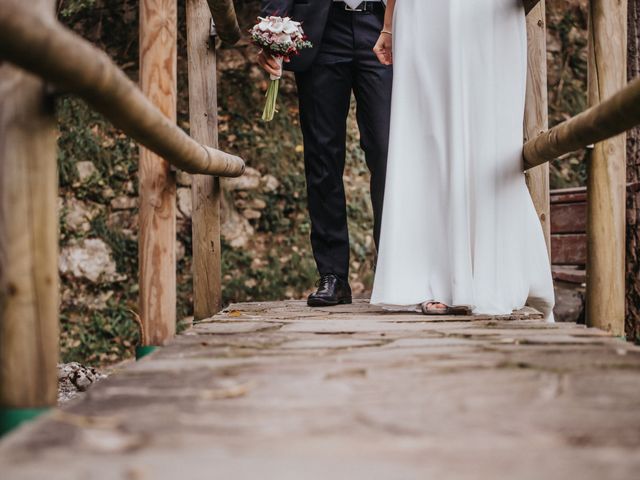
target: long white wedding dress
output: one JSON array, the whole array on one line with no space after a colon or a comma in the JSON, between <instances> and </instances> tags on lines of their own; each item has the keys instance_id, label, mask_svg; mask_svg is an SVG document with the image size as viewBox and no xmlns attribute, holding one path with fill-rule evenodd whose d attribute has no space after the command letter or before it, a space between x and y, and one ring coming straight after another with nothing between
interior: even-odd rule
<instances>
[{"instance_id":1,"label":"long white wedding dress","mask_svg":"<svg viewBox=\"0 0 640 480\"><path fill-rule=\"evenodd\" d=\"M413 308L424 301L437 301L452 305L472 305L475 314L507 314L528 304L543 312L548 321L553 321L554 291L545 240L522 171L523 124L527 58L525 13L521 0L397 0L394 22L394 76L390 145L379 257L371 302L378 305Z\"/></svg>"}]
</instances>

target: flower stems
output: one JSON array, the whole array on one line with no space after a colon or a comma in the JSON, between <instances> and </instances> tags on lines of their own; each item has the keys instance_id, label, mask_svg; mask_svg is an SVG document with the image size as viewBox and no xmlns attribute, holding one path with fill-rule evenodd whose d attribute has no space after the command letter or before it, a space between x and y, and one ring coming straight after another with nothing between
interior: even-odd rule
<instances>
[{"instance_id":1,"label":"flower stems","mask_svg":"<svg viewBox=\"0 0 640 480\"><path fill-rule=\"evenodd\" d=\"M266 94L266 102L262 117L263 120L269 122L273 120L275 113L277 109L277 101L279 89L280 79L271 80L271 81Z\"/></svg>"}]
</instances>

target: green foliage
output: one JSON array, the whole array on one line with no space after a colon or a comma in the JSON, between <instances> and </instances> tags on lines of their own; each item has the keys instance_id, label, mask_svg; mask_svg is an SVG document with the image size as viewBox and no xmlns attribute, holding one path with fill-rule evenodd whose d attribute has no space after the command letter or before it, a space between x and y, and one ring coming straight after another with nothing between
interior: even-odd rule
<instances>
[{"instance_id":1,"label":"green foliage","mask_svg":"<svg viewBox=\"0 0 640 480\"><path fill-rule=\"evenodd\" d=\"M576 115L587 108L587 12L578 5L569 5L562 8L554 6L550 9L548 25L550 36L559 42L557 51L552 51L549 64L550 70L549 111L550 125L555 125ZM586 181L586 171L585 152L578 152L561 161L551 162L551 188L559 188L582 186Z\"/></svg>"},{"instance_id":2,"label":"green foliage","mask_svg":"<svg viewBox=\"0 0 640 480\"><path fill-rule=\"evenodd\" d=\"M96 365L116 362L122 359L131 358L134 354L133 350L139 339L139 332L137 323L133 320L134 314L130 307L121 298L117 297L108 302L108 308L103 311L84 308L65 311L61 317L61 336L62 362L80 361L86 364Z\"/></svg>"},{"instance_id":3,"label":"green foliage","mask_svg":"<svg viewBox=\"0 0 640 480\"><path fill-rule=\"evenodd\" d=\"M59 14L63 17L67 18L76 15L85 11L95 6L97 0L58 0L58 8Z\"/></svg>"},{"instance_id":4,"label":"green foliage","mask_svg":"<svg viewBox=\"0 0 640 480\"><path fill-rule=\"evenodd\" d=\"M58 141L59 184L62 189L71 188L76 198L93 200L99 202L104 201L106 188L116 191L122 190L127 182L131 182L137 171L137 162L138 150L134 143L114 128L98 114L94 112L81 101L73 98L64 97L58 101L57 109L60 122L60 135ZM75 166L78 161L91 160L98 172L89 181L79 184ZM134 181L132 187L137 188Z\"/></svg>"}]
</instances>

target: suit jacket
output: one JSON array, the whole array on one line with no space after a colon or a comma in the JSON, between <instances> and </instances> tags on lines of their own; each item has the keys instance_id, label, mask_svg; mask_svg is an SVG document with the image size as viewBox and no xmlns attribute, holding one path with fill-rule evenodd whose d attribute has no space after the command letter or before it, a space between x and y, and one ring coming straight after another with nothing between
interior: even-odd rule
<instances>
[{"instance_id":1,"label":"suit jacket","mask_svg":"<svg viewBox=\"0 0 640 480\"><path fill-rule=\"evenodd\" d=\"M302 22L303 29L309 40L313 43L313 48L303 50L300 55L292 57L290 62L285 64L285 69L298 72L304 71L310 68L316 57L319 51L333 0L262 0L262 16L276 15L279 16L290 16L293 20Z\"/></svg>"}]
</instances>

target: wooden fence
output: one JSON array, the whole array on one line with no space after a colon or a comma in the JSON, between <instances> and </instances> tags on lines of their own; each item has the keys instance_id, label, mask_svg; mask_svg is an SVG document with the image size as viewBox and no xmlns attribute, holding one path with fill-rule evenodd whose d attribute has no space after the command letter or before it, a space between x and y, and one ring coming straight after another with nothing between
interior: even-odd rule
<instances>
[{"instance_id":1,"label":"wooden fence","mask_svg":"<svg viewBox=\"0 0 640 480\"><path fill-rule=\"evenodd\" d=\"M140 305L144 342L148 346L161 345L175 333L175 181L171 166L193 173L194 229L193 240L195 307L198 318L214 315L221 305L220 283L219 176L238 176L244 172L244 160L217 149L217 122L215 40L210 36L212 13L221 39L233 43L241 36L231 0L187 0L191 138L175 125L176 81L177 8L175 0L144 0L140 1L141 90L102 52L58 23L54 15L55 0L0 0L0 194L0 430L5 430L57 402L58 321L58 237L56 147L56 122L52 103L56 93L75 94L142 145L139 171L140 183Z\"/></svg>"},{"instance_id":2,"label":"wooden fence","mask_svg":"<svg viewBox=\"0 0 640 480\"><path fill-rule=\"evenodd\" d=\"M244 165L242 159L217 150L217 125L215 48L209 33L212 15L221 38L232 43L241 36L231 0L187 0L190 112L191 138L175 126L177 0L141 0L140 64L142 93L106 55L55 22L54 0L0 0L0 62L0 110L0 429L56 404L56 365L58 358L58 320L56 128L51 99L52 91L76 94L143 145L140 161L140 307L146 346L162 345L175 332L175 185L170 164L195 174L193 181L194 308L197 319L213 315L220 308L220 186L217 176L241 175ZM550 235L548 165L544 163L562 154L597 142L589 166L588 230L588 322L622 336L624 329L625 156L623 131L639 123L640 81L626 85L626 0L590 0L590 110L548 131L544 2L528 0L529 58L524 156L529 186L548 240Z\"/></svg>"},{"instance_id":3,"label":"wooden fence","mask_svg":"<svg viewBox=\"0 0 640 480\"><path fill-rule=\"evenodd\" d=\"M552 129L528 140L524 147L525 168L536 166L569 152L594 144L588 167L587 238L587 323L600 328L622 337L625 332L625 296L626 144L624 132L640 123L640 79L627 85L627 0L589 0L589 97L590 109Z\"/></svg>"}]
</instances>

